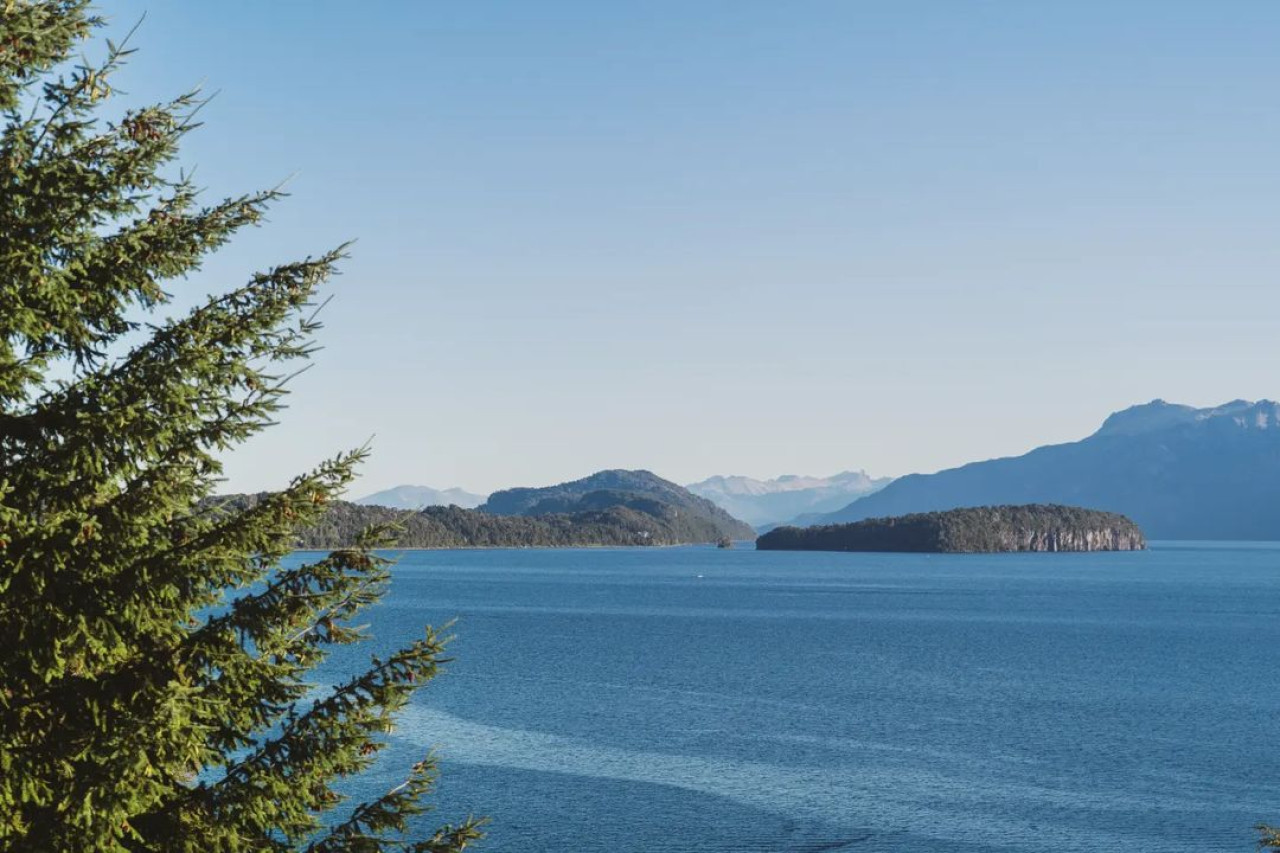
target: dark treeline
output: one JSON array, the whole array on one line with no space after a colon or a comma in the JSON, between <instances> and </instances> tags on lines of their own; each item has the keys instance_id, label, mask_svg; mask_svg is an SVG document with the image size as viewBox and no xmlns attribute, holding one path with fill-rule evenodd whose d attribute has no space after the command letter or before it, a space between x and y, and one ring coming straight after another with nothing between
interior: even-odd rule
<instances>
[{"instance_id":1,"label":"dark treeline","mask_svg":"<svg viewBox=\"0 0 1280 853\"><path fill-rule=\"evenodd\" d=\"M780 527L757 539L758 550L804 550L971 553L1014 551L1071 551L1138 550L1145 547L1144 535L1134 522L1119 514L1059 505L1025 505L965 508L806 528Z\"/></svg>"},{"instance_id":2,"label":"dark treeline","mask_svg":"<svg viewBox=\"0 0 1280 853\"><path fill-rule=\"evenodd\" d=\"M318 522L300 533L297 547L323 549L349 546L371 525L395 524L398 529L397 545L408 548L643 546L720 542L727 533L716 520L700 517L659 502L633 499L626 504L569 513L552 513L535 516L502 516L456 507L430 507L420 511L402 510L334 501ZM239 495L215 499L213 504L239 509L256 503L258 495Z\"/></svg>"}]
</instances>

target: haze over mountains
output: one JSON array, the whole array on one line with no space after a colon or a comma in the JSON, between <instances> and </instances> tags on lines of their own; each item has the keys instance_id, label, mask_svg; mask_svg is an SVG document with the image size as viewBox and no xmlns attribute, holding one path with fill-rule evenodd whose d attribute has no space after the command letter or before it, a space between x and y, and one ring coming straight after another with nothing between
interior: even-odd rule
<instances>
[{"instance_id":1,"label":"haze over mountains","mask_svg":"<svg viewBox=\"0 0 1280 853\"><path fill-rule=\"evenodd\" d=\"M823 513L838 510L856 498L873 493L893 481L891 477L872 478L864 471L848 471L828 477L785 475L771 480L761 480L743 476L715 476L683 488L713 503L735 518L757 527L789 521L804 513ZM465 508L480 508L489 498L457 488L439 490L424 486L402 485L355 499L356 504L418 510L433 506L455 505ZM640 484L623 476L634 472L598 472L580 482L589 482L602 489L643 485L645 491L658 491L671 499L673 492L652 482ZM546 499L568 488L578 488L570 483L541 490L511 489L494 494L503 496L485 511L504 506L516 496L537 490ZM687 500L685 496L679 496L677 503ZM606 480L613 482L613 486L605 485Z\"/></svg>"},{"instance_id":2,"label":"haze over mountains","mask_svg":"<svg viewBox=\"0 0 1280 853\"><path fill-rule=\"evenodd\" d=\"M760 480L742 476L716 476L687 486L688 490L717 504L735 517L757 526L786 522L802 514L832 512L845 506L852 500L875 492L892 482L892 477L872 478L864 471L847 471L830 477L787 475L768 480Z\"/></svg>"},{"instance_id":3,"label":"haze over mountains","mask_svg":"<svg viewBox=\"0 0 1280 853\"><path fill-rule=\"evenodd\" d=\"M1253 401L1238 400L1204 410L1157 400L1112 414L1095 433L1077 442L1041 447L1021 456L977 462L933 474L905 476L833 513L804 516L795 522L803 525L837 523L970 506L1005 504L1057 503L1122 513L1136 521L1151 539L1280 540L1280 404L1269 400Z\"/></svg>"},{"instance_id":4,"label":"haze over mountains","mask_svg":"<svg viewBox=\"0 0 1280 853\"><path fill-rule=\"evenodd\" d=\"M713 528L733 538L749 538L745 523L761 528L778 524L829 524L963 507L1009 504L1062 504L1122 513L1133 518L1152 539L1280 539L1280 403L1239 400L1203 409L1156 400L1111 414L1094 434L1075 442L1041 447L1022 455L977 462L931 474L914 474L897 479L873 478L861 470L828 477L785 476L770 480L719 475L683 488L646 471L604 471L576 481L543 488L521 488L498 491L486 499L459 489L441 491L408 485L361 498L357 503L412 509L449 504L476 507L492 515L537 517L625 507L663 517L669 539L708 541ZM680 509L693 513L699 521L676 520Z\"/></svg>"},{"instance_id":5,"label":"haze over mountains","mask_svg":"<svg viewBox=\"0 0 1280 853\"><path fill-rule=\"evenodd\" d=\"M464 508L474 508L485 502L487 496L471 493L459 488L440 490L425 486L401 485L356 499L351 502L362 505L373 505L399 509L422 509L429 506L445 506L454 505Z\"/></svg>"}]
</instances>

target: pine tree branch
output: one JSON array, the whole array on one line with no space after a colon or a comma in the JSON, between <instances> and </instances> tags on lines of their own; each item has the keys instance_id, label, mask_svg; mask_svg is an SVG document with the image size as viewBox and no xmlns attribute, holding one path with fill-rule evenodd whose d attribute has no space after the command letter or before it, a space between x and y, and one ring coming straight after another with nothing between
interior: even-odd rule
<instances>
[{"instance_id":1,"label":"pine tree branch","mask_svg":"<svg viewBox=\"0 0 1280 853\"><path fill-rule=\"evenodd\" d=\"M46 100L52 100L54 107L33 147L37 151L50 130L61 117L62 113L69 109L82 98L87 88L119 68L124 57L134 51L126 49L128 44L139 28L146 16L144 12L118 45L108 40L108 56L97 69L89 69L82 66L82 71L76 75L74 84L60 93L58 88L51 89L53 95L47 96Z\"/></svg>"},{"instance_id":2,"label":"pine tree branch","mask_svg":"<svg viewBox=\"0 0 1280 853\"><path fill-rule=\"evenodd\" d=\"M279 734L230 768L222 779L194 792L195 801L219 819L242 822L263 814L289 837L305 837L316 830L312 809L324 811L339 802L330 787L315 777L354 773L368 765L369 758L361 751L371 736L390 727L390 713L399 708L418 683L434 678L443 659L443 641L428 627L426 637L384 661L377 661L371 670L338 687L301 714L286 723ZM279 785L308 779L315 780L290 804L276 804L271 793Z\"/></svg>"}]
</instances>

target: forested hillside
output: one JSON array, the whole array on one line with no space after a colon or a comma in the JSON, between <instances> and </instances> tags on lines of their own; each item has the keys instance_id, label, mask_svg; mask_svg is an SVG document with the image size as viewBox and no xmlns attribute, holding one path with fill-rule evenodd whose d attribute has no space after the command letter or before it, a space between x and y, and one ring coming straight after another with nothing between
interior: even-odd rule
<instances>
[{"instance_id":1,"label":"forested hillside","mask_svg":"<svg viewBox=\"0 0 1280 853\"><path fill-rule=\"evenodd\" d=\"M351 544L363 529L375 524L394 524L399 527L398 546L412 548L633 546L671 545L718 542L727 537L720 525L657 501L564 513L552 513L536 516L502 516L456 507L429 507L421 511L410 511L338 501L331 504L318 523L303 532L297 541L300 548L333 548ZM240 495L217 499L214 503L235 508L250 505L258 499L257 495Z\"/></svg>"},{"instance_id":2,"label":"forested hillside","mask_svg":"<svg viewBox=\"0 0 1280 853\"><path fill-rule=\"evenodd\" d=\"M493 493L480 509L493 515L538 517L547 515L625 507L647 514L656 514L690 535L714 529L719 534L706 541L722 538L737 539L753 539L755 534L752 528L712 502L648 471L614 469L601 471L584 478L547 487L507 489Z\"/></svg>"}]
</instances>

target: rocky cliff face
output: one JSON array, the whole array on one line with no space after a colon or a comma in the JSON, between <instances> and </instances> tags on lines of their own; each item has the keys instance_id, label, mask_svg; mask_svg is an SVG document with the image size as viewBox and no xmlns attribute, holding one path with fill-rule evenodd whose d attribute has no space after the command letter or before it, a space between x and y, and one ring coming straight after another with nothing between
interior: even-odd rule
<instances>
[{"instance_id":1,"label":"rocky cliff face","mask_svg":"<svg viewBox=\"0 0 1280 853\"><path fill-rule=\"evenodd\" d=\"M1072 507L1052 505L1022 505L967 508L808 528L786 527L773 530L757 539L757 549L769 550L885 551L955 553L1103 551L1141 550L1146 546L1144 534L1130 519L1117 514Z\"/></svg>"},{"instance_id":2,"label":"rocky cliff face","mask_svg":"<svg viewBox=\"0 0 1280 853\"><path fill-rule=\"evenodd\" d=\"M1068 530L1026 530L1002 532L996 537L996 547L984 550L1022 552L1079 552L1144 550L1146 541L1135 525L1121 526L1107 526ZM949 551L962 551L962 548L943 548Z\"/></svg>"}]
</instances>

